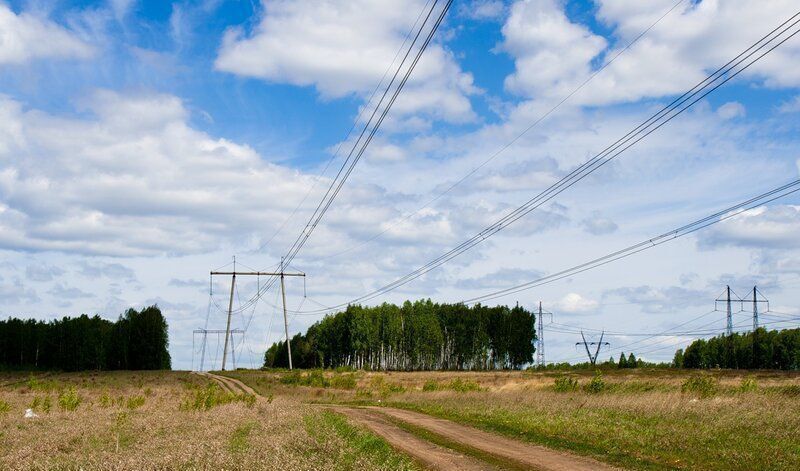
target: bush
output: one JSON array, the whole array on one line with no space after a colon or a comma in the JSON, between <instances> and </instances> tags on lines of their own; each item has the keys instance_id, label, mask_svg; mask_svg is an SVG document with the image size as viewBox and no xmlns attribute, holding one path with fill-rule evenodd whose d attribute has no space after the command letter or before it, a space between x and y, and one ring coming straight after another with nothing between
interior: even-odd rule
<instances>
[{"instance_id":1,"label":"bush","mask_svg":"<svg viewBox=\"0 0 800 471\"><path fill-rule=\"evenodd\" d=\"M556 378L554 382L554 388L556 392L570 392L576 390L578 386L578 382L577 379L564 375Z\"/></svg>"},{"instance_id":2,"label":"bush","mask_svg":"<svg viewBox=\"0 0 800 471\"><path fill-rule=\"evenodd\" d=\"M752 392L756 392L758 389L758 385L756 379L752 377L743 378L739 387L739 392L745 393Z\"/></svg>"},{"instance_id":3,"label":"bush","mask_svg":"<svg viewBox=\"0 0 800 471\"><path fill-rule=\"evenodd\" d=\"M81 403L81 398L74 387L70 387L59 394L58 399L59 406L62 410L67 411L75 411Z\"/></svg>"},{"instance_id":4,"label":"bush","mask_svg":"<svg viewBox=\"0 0 800 471\"><path fill-rule=\"evenodd\" d=\"M50 412L52 405L51 400L49 396L35 396L29 405L29 408L37 411L42 411L46 413Z\"/></svg>"},{"instance_id":5,"label":"bush","mask_svg":"<svg viewBox=\"0 0 800 471\"><path fill-rule=\"evenodd\" d=\"M257 398L251 394L235 394L224 391L215 384L209 384L207 387L195 390L194 393L185 398L180 405L180 410L201 410L206 411L216 406L237 402L241 402L250 407L254 405Z\"/></svg>"},{"instance_id":6,"label":"bush","mask_svg":"<svg viewBox=\"0 0 800 471\"><path fill-rule=\"evenodd\" d=\"M112 406L114 401L113 400L109 394L107 390L105 391L104 391L100 398L100 406L103 408L108 408Z\"/></svg>"},{"instance_id":7,"label":"bush","mask_svg":"<svg viewBox=\"0 0 800 471\"><path fill-rule=\"evenodd\" d=\"M718 383L714 378L705 376L694 376L687 379L682 385L681 390L684 393L693 393L698 395L701 397L710 397L716 394L718 387Z\"/></svg>"},{"instance_id":8,"label":"bush","mask_svg":"<svg viewBox=\"0 0 800 471\"><path fill-rule=\"evenodd\" d=\"M601 392L605 390L606 385L599 371L598 371L592 379L586 384L584 389L588 393L592 394L596 394Z\"/></svg>"},{"instance_id":9,"label":"bush","mask_svg":"<svg viewBox=\"0 0 800 471\"><path fill-rule=\"evenodd\" d=\"M129 398L128 398L126 402L126 406L127 408L132 410L140 407L144 405L145 401L145 397L143 396L133 396Z\"/></svg>"},{"instance_id":10,"label":"bush","mask_svg":"<svg viewBox=\"0 0 800 471\"><path fill-rule=\"evenodd\" d=\"M439 384L435 381L429 380L424 383L422 390L426 392L430 392L439 390L440 389Z\"/></svg>"},{"instance_id":11,"label":"bush","mask_svg":"<svg viewBox=\"0 0 800 471\"><path fill-rule=\"evenodd\" d=\"M459 378L456 378L449 383L448 388L454 391L459 392L463 392L480 391L481 389L477 382L467 380L463 380Z\"/></svg>"},{"instance_id":12,"label":"bush","mask_svg":"<svg viewBox=\"0 0 800 471\"><path fill-rule=\"evenodd\" d=\"M356 378L352 373L350 374L336 375L330 379L329 383L331 388L342 389L354 389L356 386Z\"/></svg>"}]
</instances>

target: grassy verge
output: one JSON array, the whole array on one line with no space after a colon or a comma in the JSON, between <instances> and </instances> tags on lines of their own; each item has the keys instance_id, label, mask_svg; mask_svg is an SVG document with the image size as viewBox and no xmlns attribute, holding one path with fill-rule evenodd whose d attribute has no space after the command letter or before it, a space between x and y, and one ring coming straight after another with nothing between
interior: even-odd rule
<instances>
[{"instance_id":1,"label":"grassy verge","mask_svg":"<svg viewBox=\"0 0 800 471\"><path fill-rule=\"evenodd\" d=\"M335 435L347 445L338 449L338 455L335 460L337 469L347 470L356 468L369 469L400 470L415 470L419 469L411 459L396 451L383 439L352 425L342 415L327 411L309 414L304 417L307 432L321 444L331 442L330 435Z\"/></svg>"}]
</instances>

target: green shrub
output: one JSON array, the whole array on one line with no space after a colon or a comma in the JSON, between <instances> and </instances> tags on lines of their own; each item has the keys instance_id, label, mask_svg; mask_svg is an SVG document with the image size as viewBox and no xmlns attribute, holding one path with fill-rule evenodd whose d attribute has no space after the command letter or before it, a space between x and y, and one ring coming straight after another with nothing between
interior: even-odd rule
<instances>
[{"instance_id":1,"label":"green shrub","mask_svg":"<svg viewBox=\"0 0 800 471\"><path fill-rule=\"evenodd\" d=\"M342 389L354 389L356 386L356 377L352 374L345 374L341 375L336 375L330 379L329 383L331 388Z\"/></svg>"},{"instance_id":2,"label":"green shrub","mask_svg":"<svg viewBox=\"0 0 800 471\"><path fill-rule=\"evenodd\" d=\"M144 405L145 401L145 397L137 395L138 396L133 396L127 399L126 404L127 408L132 410L140 407Z\"/></svg>"},{"instance_id":3,"label":"green shrub","mask_svg":"<svg viewBox=\"0 0 800 471\"><path fill-rule=\"evenodd\" d=\"M479 391L481 390L480 386L476 382L468 380L463 380L459 378L456 378L449 383L448 388L454 391L459 392L464 392Z\"/></svg>"},{"instance_id":4,"label":"green shrub","mask_svg":"<svg viewBox=\"0 0 800 471\"><path fill-rule=\"evenodd\" d=\"M758 391L758 384L755 378L751 377L746 377L742 379L742 380L738 390L743 393L754 392Z\"/></svg>"},{"instance_id":5,"label":"green shrub","mask_svg":"<svg viewBox=\"0 0 800 471\"><path fill-rule=\"evenodd\" d=\"M182 401L180 407L181 410L196 410L207 411L217 406L237 402L241 402L251 408L256 402L256 397L251 394L235 394L224 391L216 384L209 384L207 387L196 390Z\"/></svg>"},{"instance_id":6,"label":"green shrub","mask_svg":"<svg viewBox=\"0 0 800 471\"><path fill-rule=\"evenodd\" d=\"M78 407L82 400L74 387L70 387L59 394L58 399L59 406L62 410L67 411L75 411Z\"/></svg>"},{"instance_id":7,"label":"green shrub","mask_svg":"<svg viewBox=\"0 0 800 471\"><path fill-rule=\"evenodd\" d=\"M440 388L439 384L435 381L429 380L424 383L422 390L426 392L430 392L439 390Z\"/></svg>"},{"instance_id":8,"label":"green shrub","mask_svg":"<svg viewBox=\"0 0 800 471\"><path fill-rule=\"evenodd\" d=\"M684 393L691 393L699 395L701 397L710 397L716 394L718 389L718 381L712 377L704 376L694 376L689 378L682 384L681 391Z\"/></svg>"},{"instance_id":9,"label":"green shrub","mask_svg":"<svg viewBox=\"0 0 800 471\"><path fill-rule=\"evenodd\" d=\"M575 391L578 386L578 380L569 376L563 375L555 378L554 384L554 388L556 392L568 392Z\"/></svg>"},{"instance_id":10,"label":"green shrub","mask_svg":"<svg viewBox=\"0 0 800 471\"><path fill-rule=\"evenodd\" d=\"M3 415L7 413L11 410L11 407L9 403L3 400L0 400L0 415Z\"/></svg>"},{"instance_id":11,"label":"green shrub","mask_svg":"<svg viewBox=\"0 0 800 471\"><path fill-rule=\"evenodd\" d=\"M587 393L594 394L601 393L606 389L606 385L599 371L597 371L594 377L586 384L584 388Z\"/></svg>"},{"instance_id":12,"label":"green shrub","mask_svg":"<svg viewBox=\"0 0 800 471\"><path fill-rule=\"evenodd\" d=\"M330 386L330 383L324 375L322 371L318 370L311 370L305 377L303 383L305 385L313 387L324 388Z\"/></svg>"},{"instance_id":13,"label":"green shrub","mask_svg":"<svg viewBox=\"0 0 800 471\"><path fill-rule=\"evenodd\" d=\"M103 408L108 408L112 406L114 401L113 400L109 394L107 390L105 390L101 396L100 399L100 406Z\"/></svg>"}]
</instances>

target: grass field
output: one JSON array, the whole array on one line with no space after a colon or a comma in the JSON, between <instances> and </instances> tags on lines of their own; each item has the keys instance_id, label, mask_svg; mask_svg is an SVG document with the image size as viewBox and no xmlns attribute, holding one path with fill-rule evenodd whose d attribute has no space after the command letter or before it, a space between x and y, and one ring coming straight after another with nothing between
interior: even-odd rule
<instances>
[{"instance_id":1,"label":"grass field","mask_svg":"<svg viewBox=\"0 0 800 471\"><path fill-rule=\"evenodd\" d=\"M395 452L384 442L346 422L341 416L310 407L287 396L277 395L272 398L258 398L226 393L202 377L183 372L110 372L42 375L33 376L22 373L0 373L0 469L188 469L299 469L413 469L413 463ZM23 418L26 408L33 408L38 418Z\"/></svg>"},{"instance_id":2,"label":"grass field","mask_svg":"<svg viewBox=\"0 0 800 471\"><path fill-rule=\"evenodd\" d=\"M260 393L277 397L289 394L310 402L386 405L416 410L524 440L595 457L606 462L633 469L800 469L800 377L797 373L769 372L750 373L725 371L705 372L636 369L612 371L595 380L593 372L554 373L514 372L455 373L451 372L388 373L308 372L301 373L240 371L229 373L254 387Z\"/></svg>"}]
</instances>

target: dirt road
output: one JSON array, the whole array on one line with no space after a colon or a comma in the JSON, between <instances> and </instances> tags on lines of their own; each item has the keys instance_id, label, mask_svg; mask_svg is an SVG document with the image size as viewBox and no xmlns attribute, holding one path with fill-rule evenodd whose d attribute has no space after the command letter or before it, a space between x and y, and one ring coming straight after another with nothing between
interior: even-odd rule
<instances>
[{"instance_id":1,"label":"dirt road","mask_svg":"<svg viewBox=\"0 0 800 471\"><path fill-rule=\"evenodd\" d=\"M551 471L598 471L618 469L592 459L515 440L450 421L411 411L386 407L352 407L336 405L323 406L344 415L380 436L398 450L407 454L428 468L442 470L484 470L497 468L486 462L433 443L401 428L392 421L397 421L428 432L444 439L445 443L458 443L458 448L475 451L474 455L495 457L501 462L511 463L511 467ZM236 379L208 373L201 373L231 392L257 394L253 389Z\"/></svg>"}]
</instances>

